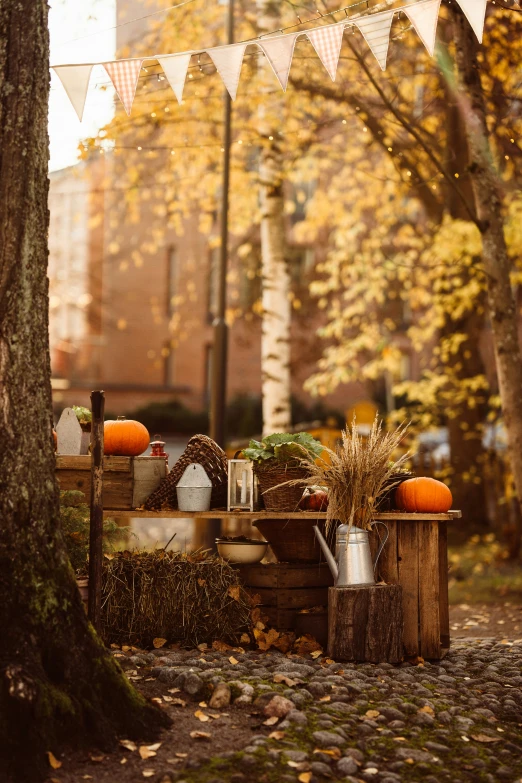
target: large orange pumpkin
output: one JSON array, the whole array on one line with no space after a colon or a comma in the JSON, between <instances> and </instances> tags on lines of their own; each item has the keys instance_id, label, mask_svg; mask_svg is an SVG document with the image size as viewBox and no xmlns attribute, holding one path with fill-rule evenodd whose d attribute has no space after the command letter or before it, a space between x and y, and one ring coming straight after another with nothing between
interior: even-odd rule
<instances>
[{"instance_id":1,"label":"large orange pumpkin","mask_svg":"<svg viewBox=\"0 0 522 783\"><path fill-rule=\"evenodd\" d=\"M452 494L448 487L440 481L426 477L419 477L406 480L399 485L396 491L395 497L395 501L397 508L408 512L427 513L445 513L451 508L452 502Z\"/></svg>"},{"instance_id":2,"label":"large orange pumpkin","mask_svg":"<svg viewBox=\"0 0 522 783\"><path fill-rule=\"evenodd\" d=\"M137 421L129 420L122 416L118 416L117 420L109 420L104 423L104 451L105 455L116 456L138 456L148 447L150 440L150 436L148 431L144 425Z\"/></svg>"}]
</instances>

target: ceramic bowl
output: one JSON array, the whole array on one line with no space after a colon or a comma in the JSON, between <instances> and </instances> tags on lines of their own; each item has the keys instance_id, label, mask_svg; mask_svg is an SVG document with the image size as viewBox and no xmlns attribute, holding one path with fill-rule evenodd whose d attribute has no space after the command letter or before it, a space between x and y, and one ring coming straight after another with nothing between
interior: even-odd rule
<instances>
[{"instance_id":1,"label":"ceramic bowl","mask_svg":"<svg viewBox=\"0 0 522 783\"><path fill-rule=\"evenodd\" d=\"M216 542L219 555L224 559L232 563L252 564L260 562L265 555L268 546L267 542L261 541L254 543L245 542L223 541L216 539Z\"/></svg>"}]
</instances>

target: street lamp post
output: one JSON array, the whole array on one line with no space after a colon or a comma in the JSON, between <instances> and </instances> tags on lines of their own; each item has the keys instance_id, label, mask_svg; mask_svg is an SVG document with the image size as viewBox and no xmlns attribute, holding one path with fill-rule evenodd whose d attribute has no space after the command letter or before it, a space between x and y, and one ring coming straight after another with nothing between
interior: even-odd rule
<instances>
[{"instance_id":1,"label":"street lamp post","mask_svg":"<svg viewBox=\"0 0 522 783\"><path fill-rule=\"evenodd\" d=\"M221 217L221 241L218 268L218 287L217 310L213 325L213 344L211 374L211 391L210 432L211 436L221 447L225 447L226 429L226 390L228 347L228 327L226 323L226 295L228 248L228 223L229 201L231 124L231 99L227 89L225 89L224 101L223 182ZM234 40L233 0L228 0L227 19L227 43L232 44Z\"/></svg>"}]
</instances>

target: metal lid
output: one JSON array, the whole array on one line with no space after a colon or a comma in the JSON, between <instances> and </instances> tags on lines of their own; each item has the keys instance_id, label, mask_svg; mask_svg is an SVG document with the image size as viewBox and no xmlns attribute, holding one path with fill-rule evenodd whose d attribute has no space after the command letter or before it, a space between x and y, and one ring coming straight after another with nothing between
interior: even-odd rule
<instances>
[{"instance_id":1,"label":"metal lid","mask_svg":"<svg viewBox=\"0 0 522 783\"><path fill-rule=\"evenodd\" d=\"M177 485L177 487L205 488L212 487L212 482L202 465L197 463L191 463L185 470L180 480Z\"/></svg>"}]
</instances>

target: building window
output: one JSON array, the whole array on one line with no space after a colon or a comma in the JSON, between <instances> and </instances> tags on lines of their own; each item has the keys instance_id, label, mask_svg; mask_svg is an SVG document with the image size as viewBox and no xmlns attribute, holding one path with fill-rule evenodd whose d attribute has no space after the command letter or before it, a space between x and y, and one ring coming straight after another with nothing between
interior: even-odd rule
<instances>
[{"instance_id":1,"label":"building window","mask_svg":"<svg viewBox=\"0 0 522 783\"><path fill-rule=\"evenodd\" d=\"M177 291L177 249L172 246L168 248L167 255L167 282L166 289L167 293L166 306L166 312L168 317L172 316L175 309L175 305L174 303Z\"/></svg>"}]
</instances>

